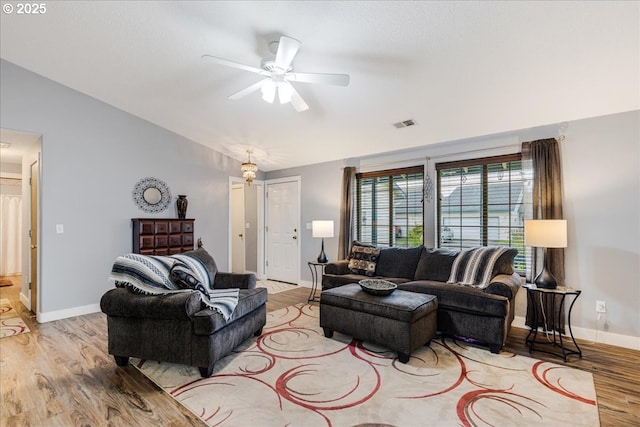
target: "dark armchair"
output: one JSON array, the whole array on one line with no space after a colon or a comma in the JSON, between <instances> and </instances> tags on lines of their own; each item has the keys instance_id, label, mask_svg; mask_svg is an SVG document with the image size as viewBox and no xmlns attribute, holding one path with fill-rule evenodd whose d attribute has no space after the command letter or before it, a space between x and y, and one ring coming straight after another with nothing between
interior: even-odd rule
<instances>
[{"instance_id":1,"label":"dark armchair","mask_svg":"<svg viewBox=\"0 0 640 427\"><path fill-rule=\"evenodd\" d=\"M198 367L202 376L207 377L212 374L215 362L227 355L236 347L252 335L259 336L266 321L266 311L267 291L263 288L256 288L256 277L252 274L239 274L216 272L214 282L214 289L231 288L240 288L238 303L231 317L227 322L217 311L204 306L197 292L187 293L174 293L162 295L139 295L123 287L110 290L104 294L101 300L101 310L107 315L108 331L108 353L114 355L117 365L125 367L130 357L190 365Z\"/></svg>"}]
</instances>

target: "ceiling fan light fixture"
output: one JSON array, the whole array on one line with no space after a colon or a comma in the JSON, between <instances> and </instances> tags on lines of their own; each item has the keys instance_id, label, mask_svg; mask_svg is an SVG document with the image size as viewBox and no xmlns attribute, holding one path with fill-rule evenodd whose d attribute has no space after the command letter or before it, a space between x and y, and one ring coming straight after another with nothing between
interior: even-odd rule
<instances>
[{"instance_id":1,"label":"ceiling fan light fixture","mask_svg":"<svg viewBox=\"0 0 640 427\"><path fill-rule=\"evenodd\" d=\"M278 87L278 92L279 100L281 104L285 104L291 102L293 91L291 84L285 81L285 82L279 84Z\"/></svg>"},{"instance_id":2,"label":"ceiling fan light fixture","mask_svg":"<svg viewBox=\"0 0 640 427\"><path fill-rule=\"evenodd\" d=\"M276 84L271 80L269 79L265 81L264 82L261 88L262 95L262 99L267 102L272 104L275 98L276 90Z\"/></svg>"},{"instance_id":3,"label":"ceiling fan light fixture","mask_svg":"<svg viewBox=\"0 0 640 427\"><path fill-rule=\"evenodd\" d=\"M273 41L268 45L272 55L261 61L261 69L210 55L202 55L202 60L250 72L266 77L242 90L229 96L229 99L238 100L261 89L263 101L273 103L277 92L281 104L290 103L297 112L307 111L309 107L291 82L296 82L318 84L325 84L337 86L347 86L350 81L350 76L346 74L318 73L305 73L295 72L292 63L301 45L300 41L286 36L281 36L278 41Z\"/></svg>"},{"instance_id":4,"label":"ceiling fan light fixture","mask_svg":"<svg viewBox=\"0 0 640 427\"><path fill-rule=\"evenodd\" d=\"M247 150L248 156L248 161L243 163L242 163L241 167L242 175L246 182L250 186L252 182L256 177L256 173L258 169L256 164L251 161L251 150Z\"/></svg>"}]
</instances>

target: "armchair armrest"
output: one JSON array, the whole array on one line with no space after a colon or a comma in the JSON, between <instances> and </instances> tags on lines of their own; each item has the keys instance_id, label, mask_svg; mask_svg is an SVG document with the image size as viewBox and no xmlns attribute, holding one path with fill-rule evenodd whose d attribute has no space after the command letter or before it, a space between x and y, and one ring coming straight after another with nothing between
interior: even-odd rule
<instances>
[{"instance_id":1,"label":"armchair armrest","mask_svg":"<svg viewBox=\"0 0 640 427\"><path fill-rule=\"evenodd\" d=\"M145 295L137 294L125 288L118 288L110 290L103 295L100 302L101 311L110 316L136 318L175 319L190 319L197 312L201 310L201 299L197 292L183 292L160 295Z\"/></svg>"},{"instance_id":2,"label":"armchair armrest","mask_svg":"<svg viewBox=\"0 0 640 427\"><path fill-rule=\"evenodd\" d=\"M254 289L256 286L256 276L251 273L247 274L231 273L221 272L217 272L215 276L213 285L214 289L227 289L231 288L250 289Z\"/></svg>"},{"instance_id":3,"label":"armchair armrest","mask_svg":"<svg viewBox=\"0 0 640 427\"><path fill-rule=\"evenodd\" d=\"M349 260L341 260L326 264L324 271L327 274L333 274L340 275L349 274L350 272L349 267L348 269Z\"/></svg>"},{"instance_id":4,"label":"armchair armrest","mask_svg":"<svg viewBox=\"0 0 640 427\"><path fill-rule=\"evenodd\" d=\"M504 274L499 274L492 278L490 284L486 287L484 291L491 294L504 296L511 300L515 297L522 283L521 278L516 272L510 275Z\"/></svg>"}]
</instances>

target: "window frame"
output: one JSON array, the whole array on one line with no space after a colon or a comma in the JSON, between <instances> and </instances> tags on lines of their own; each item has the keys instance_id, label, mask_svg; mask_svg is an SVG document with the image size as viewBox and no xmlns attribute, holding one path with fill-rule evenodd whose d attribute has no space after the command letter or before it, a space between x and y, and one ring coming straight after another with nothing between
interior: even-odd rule
<instances>
[{"instance_id":1,"label":"window frame","mask_svg":"<svg viewBox=\"0 0 640 427\"><path fill-rule=\"evenodd\" d=\"M422 237L421 241L417 246L424 245L425 207L424 204L424 183L425 175L424 165L418 165L407 167L357 173L355 181L355 207L353 227L353 234L356 240L377 246L390 247L414 247L409 245L410 241L407 235L407 246L401 246L395 245L398 237L394 235L394 196L393 192L394 188L393 181L395 177L402 175L421 174L421 187L420 212L420 225L422 228ZM372 239L372 242L362 241L362 205L361 180L374 178L389 178L388 199L388 221L386 229L388 233L389 245L378 243L379 239ZM371 198L375 200L376 192L372 192ZM372 235L375 235L375 229L379 227L372 228ZM372 204L372 210L374 209Z\"/></svg>"},{"instance_id":2,"label":"window frame","mask_svg":"<svg viewBox=\"0 0 640 427\"><path fill-rule=\"evenodd\" d=\"M480 182L481 189L480 212L480 246L487 246L490 239L490 222L488 193L488 188L492 183L489 179L489 165L504 163L520 162L522 171L524 175L522 179L523 195L528 194L525 190L527 169L521 153L510 154L436 163L435 163L437 200L436 213L436 231L435 235L437 246L441 247L444 243L442 234L443 230L442 215L442 170L470 167L481 167ZM516 266L516 270L520 275L525 275L530 258L527 252L527 247L522 243L522 248L514 245L514 231L524 230L524 226L514 226L510 220L508 225L499 228L509 228L509 245L519 249L518 259L522 264L522 268ZM511 216L511 207L519 204L512 201L512 184L518 181L509 176L509 211ZM532 200L521 200L523 219L527 217L527 206ZM461 234L459 247L451 245L444 246L456 249L465 249L464 242ZM460 215L462 216L462 204L460 204ZM509 168L510 173L514 170Z\"/></svg>"}]
</instances>

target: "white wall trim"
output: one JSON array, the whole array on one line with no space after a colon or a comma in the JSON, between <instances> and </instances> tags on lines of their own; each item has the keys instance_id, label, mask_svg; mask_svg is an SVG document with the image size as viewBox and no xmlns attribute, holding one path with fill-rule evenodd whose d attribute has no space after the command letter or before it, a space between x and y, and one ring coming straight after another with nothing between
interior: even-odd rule
<instances>
[{"instance_id":1,"label":"white wall trim","mask_svg":"<svg viewBox=\"0 0 640 427\"><path fill-rule=\"evenodd\" d=\"M310 281L304 280L300 280L298 283L299 286L302 287L308 288L312 288L312 282ZM317 289L318 291L321 290L321 285L319 284Z\"/></svg>"},{"instance_id":2,"label":"white wall trim","mask_svg":"<svg viewBox=\"0 0 640 427\"><path fill-rule=\"evenodd\" d=\"M78 307L74 307L67 309L59 310L48 312L42 312L37 314L37 321L40 323L44 323L52 321L60 320L72 317L79 316L101 312L100 305L98 304L92 304Z\"/></svg>"},{"instance_id":3,"label":"white wall trim","mask_svg":"<svg viewBox=\"0 0 640 427\"><path fill-rule=\"evenodd\" d=\"M20 292L19 297L20 302L28 309L26 310L31 310L31 301L30 296L25 295L23 292Z\"/></svg>"},{"instance_id":4,"label":"white wall trim","mask_svg":"<svg viewBox=\"0 0 640 427\"><path fill-rule=\"evenodd\" d=\"M573 326L572 327L572 331L575 338L587 341L591 343L597 343L611 345L636 350L640 350L640 337L629 336L591 329ZM515 316L512 326L527 330L531 329L525 324L525 318L521 316Z\"/></svg>"}]
</instances>

